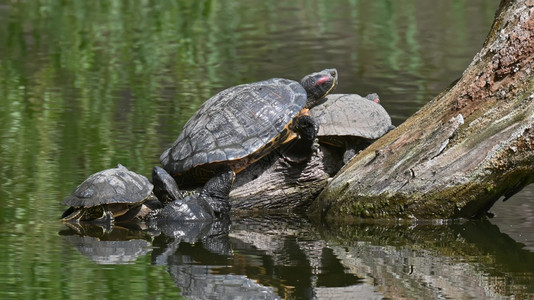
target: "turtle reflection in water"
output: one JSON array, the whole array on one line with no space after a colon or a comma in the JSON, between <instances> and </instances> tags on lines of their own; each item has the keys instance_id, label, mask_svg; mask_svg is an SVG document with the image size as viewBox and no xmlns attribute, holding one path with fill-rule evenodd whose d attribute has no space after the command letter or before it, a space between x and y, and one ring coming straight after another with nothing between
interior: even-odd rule
<instances>
[{"instance_id":1,"label":"turtle reflection in water","mask_svg":"<svg viewBox=\"0 0 534 300\"><path fill-rule=\"evenodd\" d=\"M101 223L96 224L83 222L78 224L65 223L68 228L60 231L59 234L63 239L67 241L79 252L91 260L99 264L117 264L130 263L152 251L152 241L157 232L144 231L136 228L129 228L118 226L108 225Z\"/></svg>"}]
</instances>

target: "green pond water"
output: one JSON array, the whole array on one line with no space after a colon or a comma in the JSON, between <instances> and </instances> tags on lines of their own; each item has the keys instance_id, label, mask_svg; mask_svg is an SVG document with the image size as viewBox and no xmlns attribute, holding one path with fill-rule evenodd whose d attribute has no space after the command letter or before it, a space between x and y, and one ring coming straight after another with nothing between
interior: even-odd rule
<instances>
[{"instance_id":1,"label":"green pond water","mask_svg":"<svg viewBox=\"0 0 534 300\"><path fill-rule=\"evenodd\" d=\"M0 1L0 299L240 299L396 299L471 299L534 298L534 188L529 187L493 209L494 219L444 224L356 224L344 226L311 223L301 216L273 215L235 218L226 234L205 235L214 228L180 227L155 231L116 227L111 233L88 232L85 236L77 235L58 220L64 208L60 202L90 174L122 164L141 174L149 175L161 152L172 144L186 121L206 99L228 86L276 77L298 79L313 71L331 67L338 68L340 81L336 92L365 94L376 92L397 126L460 76L484 41L499 1L480 0L272 1Z\"/></svg>"}]
</instances>

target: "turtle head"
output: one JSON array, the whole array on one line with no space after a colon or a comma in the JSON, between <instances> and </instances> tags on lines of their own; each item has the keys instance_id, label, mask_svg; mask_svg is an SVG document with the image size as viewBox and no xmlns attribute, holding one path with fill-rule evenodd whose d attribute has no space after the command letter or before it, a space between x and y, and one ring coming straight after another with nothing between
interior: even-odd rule
<instances>
[{"instance_id":1,"label":"turtle head","mask_svg":"<svg viewBox=\"0 0 534 300\"><path fill-rule=\"evenodd\" d=\"M370 100L376 103L379 103L380 101L379 97L377 93L371 93L373 94L369 94L366 96L364 97L367 98L369 100Z\"/></svg>"},{"instance_id":2,"label":"turtle head","mask_svg":"<svg viewBox=\"0 0 534 300\"><path fill-rule=\"evenodd\" d=\"M336 69L325 69L325 70L318 72L310 74L301 79L300 83L303 86L307 93L307 101L305 107L310 108L317 104L319 101L321 99L331 92L337 86L338 80L338 73Z\"/></svg>"},{"instance_id":3,"label":"turtle head","mask_svg":"<svg viewBox=\"0 0 534 300\"><path fill-rule=\"evenodd\" d=\"M173 178L161 167L155 166L152 172L152 179L154 187L153 191L155 195L160 201L164 205L173 201L181 199L180 191L177 184Z\"/></svg>"}]
</instances>

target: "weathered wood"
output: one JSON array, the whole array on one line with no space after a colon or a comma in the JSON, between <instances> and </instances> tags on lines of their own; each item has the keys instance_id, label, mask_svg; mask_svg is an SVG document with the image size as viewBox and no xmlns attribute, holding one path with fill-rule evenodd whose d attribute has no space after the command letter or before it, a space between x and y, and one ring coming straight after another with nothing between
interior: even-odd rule
<instances>
[{"instance_id":1,"label":"weathered wood","mask_svg":"<svg viewBox=\"0 0 534 300\"><path fill-rule=\"evenodd\" d=\"M481 215L503 196L507 198L534 180L534 78L533 74L534 42L534 1L503 0L496 15L493 26L481 50L475 57L458 81L431 101L399 127L387 134L351 160L329 184L312 205L310 214L330 218L349 217L394 218L414 218L418 219L472 217Z\"/></svg>"},{"instance_id":2,"label":"weathered wood","mask_svg":"<svg viewBox=\"0 0 534 300\"><path fill-rule=\"evenodd\" d=\"M230 199L233 211L248 210L292 211L300 209L304 211L324 187L328 181L342 167L342 151L337 151L326 146L322 146L308 160L299 155L291 155L291 147L296 145L290 145L272 153L237 175L233 189L230 194Z\"/></svg>"}]
</instances>

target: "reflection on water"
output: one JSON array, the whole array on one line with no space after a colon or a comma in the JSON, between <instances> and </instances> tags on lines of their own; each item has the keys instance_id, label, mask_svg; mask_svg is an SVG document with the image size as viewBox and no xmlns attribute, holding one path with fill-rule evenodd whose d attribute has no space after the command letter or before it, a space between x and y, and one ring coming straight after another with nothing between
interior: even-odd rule
<instances>
[{"instance_id":1,"label":"reflection on water","mask_svg":"<svg viewBox=\"0 0 534 300\"><path fill-rule=\"evenodd\" d=\"M527 250L534 252L534 198L534 185L531 184L515 195L511 198L504 202L497 202L491 210L491 212L495 214L495 217L491 219L491 222L499 226L503 232L507 234L516 241L523 244Z\"/></svg>"},{"instance_id":2,"label":"reflection on water","mask_svg":"<svg viewBox=\"0 0 534 300\"><path fill-rule=\"evenodd\" d=\"M310 224L304 216L288 215L244 217L234 219L231 232L219 224L166 224L162 227L151 225L144 230L117 228L92 236L79 236L79 231L63 230L62 236L87 258L100 264L132 262L144 255L150 256L152 264L166 266L168 274L183 296L192 299L221 298L225 299L332 298L343 298L349 295L365 298L472 298L479 299L501 295L532 296L534 292L534 253L528 251L488 221L466 222L448 225L416 224L411 225L366 223L338 226Z\"/></svg>"},{"instance_id":3,"label":"reflection on water","mask_svg":"<svg viewBox=\"0 0 534 300\"><path fill-rule=\"evenodd\" d=\"M200 0L196 1L141 1L136 3L117 1L10 1L0 3L0 178L0 298L56 299L145 298L207 297L208 293L288 298L346 298L355 294L365 298L472 298L508 296L533 297L533 273L532 186L494 208L494 220L442 226L356 224L352 226L314 225L299 217L236 218L229 229L223 225L192 224L188 227L161 226L142 228L67 228L59 222L62 199L89 175L121 163L140 174L149 174L161 154L177 137L182 126L202 102L225 87L277 76L297 79L313 71L335 66L341 74L337 93L379 93L396 126L458 78L482 44L492 22L498 1L449 1L401 0L397 1L313 0L290 2Z\"/></svg>"},{"instance_id":4,"label":"reflection on water","mask_svg":"<svg viewBox=\"0 0 534 300\"><path fill-rule=\"evenodd\" d=\"M497 227L485 221L445 226L429 226L421 225L408 228L398 227L362 226L358 228L342 228L331 232L336 240L358 240L358 242L340 242L345 248L339 249L337 253L359 272L364 272L373 277L383 293L411 298L415 296L412 291L416 291L417 296L427 299L444 298L471 298L479 299L501 295L526 295L532 293L532 275L523 276L532 272L532 253L522 249L520 244L516 243L506 235L501 233ZM518 284L508 285L503 282L514 282Z\"/></svg>"}]
</instances>

